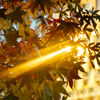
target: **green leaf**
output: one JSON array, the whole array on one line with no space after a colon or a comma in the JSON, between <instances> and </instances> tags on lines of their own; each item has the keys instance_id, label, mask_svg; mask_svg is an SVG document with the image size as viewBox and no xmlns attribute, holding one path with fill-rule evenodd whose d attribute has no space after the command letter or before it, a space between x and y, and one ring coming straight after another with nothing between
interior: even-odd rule
<instances>
[{"instance_id":1,"label":"green leaf","mask_svg":"<svg viewBox=\"0 0 100 100\"><path fill-rule=\"evenodd\" d=\"M44 69L44 71L42 68L40 73L39 71L39 83L40 85L43 81L44 77L48 80L54 81L52 77L52 76L49 71Z\"/></svg>"},{"instance_id":2,"label":"green leaf","mask_svg":"<svg viewBox=\"0 0 100 100\"><path fill-rule=\"evenodd\" d=\"M3 100L18 100L20 98L18 97L13 95L15 94L11 93L9 95L3 98Z\"/></svg>"},{"instance_id":3,"label":"green leaf","mask_svg":"<svg viewBox=\"0 0 100 100\"><path fill-rule=\"evenodd\" d=\"M91 59L90 57L90 62L93 68L95 69L95 66L92 60Z\"/></svg>"},{"instance_id":4,"label":"green leaf","mask_svg":"<svg viewBox=\"0 0 100 100\"><path fill-rule=\"evenodd\" d=\"M96 29L96 25L97 25L95 21L93 20L95 19L92 19L92 23L95 30Z\"/></svg>"},{"instance_id":5,"label":"green leaf","mask_svg":"<svg viewBox=\"0 0 100 100\"><path fill-rule=\"evenodd\" d=\"M63 86L64 84L64 82L62 81L58 81L54 82L54 89L53 94L54 100L59 100L60 98L60 93L64 94L65 95L69 96L69 95L66 90L65 90Z\"/></svg>"},{"instance_id":6,"label":"green leaf","mask_svg":"<svg viewBox=\"0 0 100 100\"><path fill-rule=\"evenodd\" d=\"M69 96L63 96L62 100L67 100L67 97Z\"/></svg>"},{"instance_id":7,"label":"green leaf","mask_svg":"<svg viewBox=\"0 0 100 100\"><path fill-rule=\"evenodd\" d=\"M52 93L48 85L47 85L45 86L44 87L44 93L43 91L44 95L44 99L47 100L53 100L52 95Z\"/></svg>"}]
</instances>

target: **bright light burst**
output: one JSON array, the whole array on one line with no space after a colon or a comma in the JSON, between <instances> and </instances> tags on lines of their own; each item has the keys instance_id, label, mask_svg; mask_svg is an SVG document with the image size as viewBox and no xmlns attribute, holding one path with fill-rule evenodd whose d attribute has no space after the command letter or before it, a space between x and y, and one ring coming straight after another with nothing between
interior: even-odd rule
<instances>
[{"instance_id":1,"label":"bright light burst","mask_svg":"<svg viewBox=\"0 0 100 100\"><path fill-rule=\"evenodd\" d=\"M77 35L74 39L74 41L77 41L78 39Z\"/></svg>"},{"instance_id":2,"label":"bright light burst","mask_svg":"<svg viewBox=\"0 0 100 100\"><path fill-rule=\"evenodd\" d=\"M93 36L97 35L96 34L94 30L91 34Z\"/></svg>"},{"instance_id":3,"label":"bright light burst","mask_svg":"<svg viewBox=\"0 0 100 100\"><path fill-rule=\"evenodd\" d=\"M77 56L81 56L83 54L84 50L82 47L78 46L77 49L78 49L78 53Z\"/></svg>"},{"instance_id":4,"label":"bright light burst","mask_svg":"<svg viewBox=\"0 0 100 100\"><path fill-rule=\"evenodd\" d=\"M68 47L64 48L64 51L70 51L71 49L71 47L67 46Z\"/></svg>"}]
</instances>

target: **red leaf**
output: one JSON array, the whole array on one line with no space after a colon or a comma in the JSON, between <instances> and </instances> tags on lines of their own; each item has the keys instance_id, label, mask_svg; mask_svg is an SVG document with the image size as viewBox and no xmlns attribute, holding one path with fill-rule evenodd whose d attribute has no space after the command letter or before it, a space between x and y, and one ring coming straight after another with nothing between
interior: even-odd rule
<instances>
[{"instance_id":1,"label":"red leaf","mask_svg":"<svg viewBox=\"0 0 100 100\"><path fill-rule=\"evenodd\" d=\"M73 81L71 76L69 72L67 72L67 76L70 88L71 86L71 89L73 85Z\"/></svg>"},{"instance_id":2,"label":"red leaf","mask_svg":"<svg viewBox=\"0 0 100 100\"><path fill-rule=\"evenodd\" d=\"M14 46L6 46L6 55L10 55L11 57L15 57L13 56L18 57L19 51L19 49Z\"/></svg>"},{"instance_id":3,"label":"red leaf","mask_svg":"<svg viewBox=\"0 0 100 100\"><path fill-rule=\"evenodd\" d=\"M20 49L20 51L21 55L25 54L29 54L28 55L32 52L32 45L27 44L26 45L24 41L20 41L20 45L18 46Z\"/></svg>"}]
</instances>

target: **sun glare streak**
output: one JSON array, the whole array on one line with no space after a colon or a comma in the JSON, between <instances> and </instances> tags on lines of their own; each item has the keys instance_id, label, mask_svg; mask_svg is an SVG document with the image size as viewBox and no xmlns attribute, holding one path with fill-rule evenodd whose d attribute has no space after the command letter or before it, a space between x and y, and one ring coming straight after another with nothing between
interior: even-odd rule
<instances>
[{"instance_id":1,"label":"sun glare streak","mask_svg":"<svg viewBox=\"0 0 100 100\"><path fill-rule=\"evenodd\" d=\"M67 50L64 49L57 51L53 53L49 54L39 58L31 60L32 61L27 62L15 67L15 68L12 69L15 70L19 72L21 71L21 73L16 73L16 76L15 77L19 75L32 70L33 69L34 69L40 65L41 65L52 59L56 56L66 51ZM13 73L13 72L12 71L12 73ZM15 73L15 72L14 71L14 73Z\"/></svg>"},{"instance_id":2,"label":"sun glare streak","mask_svg":"<svg viewBox=\"0 0 100 100\"><path fill-rule=\"evenodd\" d=\"M23 73L28 72L38 67L38 65L40 69L41 66L39 65L45 64L47 62L53 60L51 59L56 59L56 58L61 56L61 54L65 53L63 54L67 53L65 54L69 53L69 52L71 48L72 47L67 47L58 51L56 51L50 54L44 56L38 57L40 58L33 59L25 63L18 65L11 69L10 68L10 73L8 72L7 71L2 73L3 76L6 72L6 76L7 74L12 78L14 78L21 75L21 74L25 74ZM13 74L10 74L11 73Z\"/></svg>"},{"instance_id":3,"label":"sun glare streak","mask_svg":"<svg viewBox=\"0 0 100 100\"><path fill-rule=\"evenodd\" d=\"M84 50L80 47L76 48L74 47L78 45L74 45L72 46L67 46L64 48L57 51L53 51L52 53L45 55L35 59L33 59L29 61L16 66L14 68L10 68L10 71L6 71L2 72L1 76L4 76L1 78L5 78L8 74L9 77L14 78L23 74L27 72L29 72L35 70L34 72L38 69L43 67L43 65L45 65L51 62L51 61L55 61L61 57L62 56L66 55L67 53L67 57L70 53L70 52L75 51L73 50L78 49L79 53L78 56L82 54ZM65 41L63 45L67 44L66 43ZM49 49L47 48L48 49L43 49L45 50ZM6 80L8 81L11 79ZM55 45L58 46L60 45ZM52 47L54 47L53 45Z\"/></svg>"}]
</instances>

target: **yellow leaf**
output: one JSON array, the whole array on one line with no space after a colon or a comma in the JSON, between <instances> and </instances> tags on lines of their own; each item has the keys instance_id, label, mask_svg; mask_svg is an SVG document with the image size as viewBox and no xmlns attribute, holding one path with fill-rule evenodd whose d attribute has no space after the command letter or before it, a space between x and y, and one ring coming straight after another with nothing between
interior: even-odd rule
<instances>
[{"instance_id":1,"label":"yellow leaf","mask_svg":"<svg viewBox=\"0 0 100 100\"><path fill-rule=\"evenodd\" d=\"M6 56L6 62L10 62L10 57L8 56Z\"/></svg>"},{"instance_id":2,"label":"yellow leaf","mask_svg":"<svg viewBox=\"0 0 100 100\"><path fill-rule=\"evenodd\" d=\"M32 14L31 10L29 9L27 10L28 14L27 12L28 16L29 16L33 15Z\"/></svg>"},{"instance_id":3,"label":"yellow leaf","mask_svg":"<svg viewBox=\"0 0 100 100\"><path fill-rule=\"evenodd\" d=\"M36 7L33 15L33 19L35 20L36 18L37 12L38 14L38 9Z\"/></svg>"},{"instance_id":4,"label":"yellow leaf","mask_svg":"<svg viewBox=\"0 0 100 100\"><path fill-rule=\"evenodd\" d=\"M6 50L2 48L2 46L0 46L0 54L4 54L5 51Z\"/></svg>"},{"instance_id":5,"label":"yellow leaf","mask_svg":"<svg viewBox=\"0 0 100 100\"><path fill-rule=\"evenodd\" d=\"M48 13L48 9L47 11L46 5L45 7L44 5L45 13Z\"/></svg>"},{"instance_id":6,"label":"yellow leaf","mask_svg":"<svg viewBox=\"0 0 100 100\"><path fill-rule=\"evenodd\" d=\"M25 31L30 32L31 30L29 26L28 25L25 29Z\"/></svg>"},{"instance_id":7,"label":"yellow leaf","mask_svg":"<svg viewBox=\"0 0 100 100\"><path fill-rule=\"evenodd\" d=\"M29 37L33 37L35 35L35 31L29 28L31 27L27 26L25 30L25 31L29 32L26 34L29 34Z\"/></svg>"},{"instance_id":8,"label":"yellow leaf","mask_svg":"<svg viewBox=\"0 0 100 100\"><path fill-rule=\"evenodd\" d=\"M34 93L36 93L38 89L39 85L38 83L33 83L33 89Z\"/></svg>"},{"instance_id":9,"label":"yellow leaf","mask_svg":"<svg viewBox=\"0 0 100 100\"><path fill-rule=\"evenodd\" d=\"M11 85L12 92L13 92L15 96L17 89L18 91L18 86L16 86L12 84Z\"/></svg>"},{"instance_id":10,"label":"yellow leaf","mask_svg":"<svg viewBox=\"0 0 100 100\"><path fill-rule=\"evenodd\" d=\"M52 18L53 11L52 7L50 10L50 15Z\"/></svg>"},{"instance_id":11,"label":"yellow leaf","mask_svg":"<svg viewBox=\"0 0 100 100\"><path fill-rule=\"evenodd\" d=\"M22 36L21 38L24 42L25 38L25 31L24 33L25 26L24 28L23 24L19 23L19 35Z\"/></svg>"}]
</instances>

